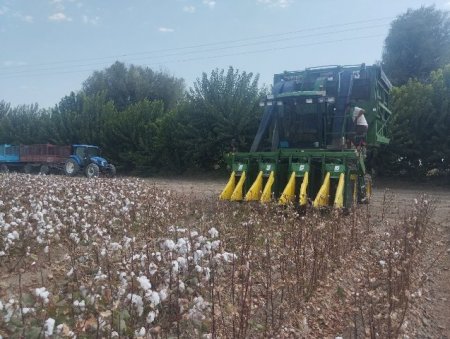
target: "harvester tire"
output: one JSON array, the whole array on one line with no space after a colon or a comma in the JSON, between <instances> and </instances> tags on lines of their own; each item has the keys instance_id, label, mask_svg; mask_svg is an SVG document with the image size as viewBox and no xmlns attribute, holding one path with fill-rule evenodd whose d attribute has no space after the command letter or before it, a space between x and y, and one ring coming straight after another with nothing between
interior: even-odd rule
<instances>
[{"instance_id":1,"label":"harvester tire","mask_svg":"<svg viewBox=\"0 0 450 339\"><path fill-rule=\"evenodd\" d=\"M50 171L50 167L48 165L44 164L40 166L40 170L39 173L43 175L48 175Z\"/></svg>"},{"instance_id":2,"label":"harvester tire","mask_svg":"<svg viewBox=\"0 0 450 339\"><path fill-rule=\"evenodd\" d=\"M87 178L98 177L100 171L98 165L94 164L95 163L90 163L90 164L86 166L85 170L85 174Z\"/></svg>"},{"instance_id":3,"label":"harvester tire","mask_svg":"<svg viewBox=\"0 0 450 339\"><path fill-rule=\"evenodd\" d=\"M114 177L116 174L116 167L114 165L110 164L109 164L106 172L106 176L109 177Z\"/></svg>"},{"instance_id":4,"label":"harvester tire","mask_svg":"<svg viewBox=\"0 0 450 339\"><path fill-rule=\"evenodd\" d=\"M0 173L8 173L9 171L9 170L6 164L1 164L0 167Z\"/></svg>"},{"instance_id":5,"label":"harvester tire","mask_svg":"<svg viewBox=\"0 0 450 339\"><path fill-rule=\"evenodd\" d=\"M78 164L75 160L70 158L71 159L67 159L64 165L64 173L68 176L75 176L80 170L80 168Z\"/></svg>"},{"instance_id":6,"label":"harvester tire","mask_svg":"<svg viewBox=\"0 0 450 339\"><path fill-rule=\"evenodd\" d=\"M372 177L370 174L366 174L364 178L365 180L366 194L367 202L370 202L371 197L372 193L373 183Z\"/></svg>"}]
</instances>

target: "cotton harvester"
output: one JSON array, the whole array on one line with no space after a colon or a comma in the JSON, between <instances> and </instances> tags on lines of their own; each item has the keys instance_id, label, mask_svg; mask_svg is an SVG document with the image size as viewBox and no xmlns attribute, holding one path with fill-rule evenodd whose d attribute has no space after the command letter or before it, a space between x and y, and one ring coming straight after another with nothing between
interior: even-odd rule
<instances>
[{"instance_id":1,"label":"cotton harvester","mask_svg":"<svg viewBox=\"0 0 450 339\"><path fill-rule=\"evenodd\" d=\"M275 75L272 92L260 105L265 108L259 127L249 152L229 153L228 158L232 173L228 183L220 196L222 200L241 201L257 201L266 202L277 199L280 204L296 203L302 206L311 203L314 207L331 206L338 208L350 208L353 204L367 201L371 191L371 183L366 168L366 160L374 149L390 141L386 136L386 125L391 114L389 108L389 93L392 86L379 65L368 66L363 64L355 66L329 66L309 68L303 71L286 72ZM353 106L363 108L369 126L363 144L356 133L353 118Z\"/></svg>"}]
</instances>

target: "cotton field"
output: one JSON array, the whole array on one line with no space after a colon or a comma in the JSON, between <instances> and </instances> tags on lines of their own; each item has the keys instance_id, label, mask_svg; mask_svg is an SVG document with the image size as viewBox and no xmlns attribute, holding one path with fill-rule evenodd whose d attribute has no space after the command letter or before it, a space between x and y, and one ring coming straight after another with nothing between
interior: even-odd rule
<instances>
[{"instance_id":1,"label":"cotton field","mask_svg":"<svg viewBox=\"0 0 450 339\"><path fill-rule=\"evenodd\" d=\"M394 328L399 333L405 330L400 316L411 298L418 298L417 292L409 281L414 275L414 265L431 211L427 200L420 199L409 214L392 229L382 216L377 221L384 232L374 232L375 220L370 220L366 209L355 210L346 215L336 212L299 212L292 208L282 209L274 205L245 205L198 199L163 190L140 179L94 179L18 174L0 175L0 337L54 338L127 337L146 338L169 337L289 337L341 336L350 328L362 334L377 331L381 336ZM383 287L395 291L387 296Z\"/></svg>"}]
</instances>

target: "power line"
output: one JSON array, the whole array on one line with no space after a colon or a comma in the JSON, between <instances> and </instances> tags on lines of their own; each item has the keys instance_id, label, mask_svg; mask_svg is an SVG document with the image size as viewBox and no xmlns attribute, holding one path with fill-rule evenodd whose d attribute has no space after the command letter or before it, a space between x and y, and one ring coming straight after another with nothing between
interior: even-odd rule
<instances>
[{"instance_id":1,"label":"power line","mask_svg":"<svg viewBox=\"0 0 450 339\"><path fill-rule=\"evenodd\" d=\"M181 55L205 53L210 52L214 52L222 50L236 49L240 48L260 45L267 44L274 44L294 40L320 36L336 34L354 31L355 29L359 30L363 30L381 27L385 27L385 24L379 24L377 25L363 26L354 28L350 28L336 31L337 30L318 33L304 35L291 37L280 38L276 40L266 40L248 43L232 46L225 46L218 48L203 49L188 52L184 53L175 53L151 56L147 57L137 58L132 59L135 61L138 60L145 60L159 58L176 57ZM55 66L57 67L41 68L30 70L25 70L5 72L1 75L5 76L21 74L33 72L52 71L66 68L69 66ZM93 63L89 64L73 65L70 67L87 67L104 65L104 63Z\"/></svg>"},{"instance_id":2,"label":"power line","mask_svg":"<svg viewBox=\"0 0 450 339\"><path fill-rule=\"evenodd\" d=\"M339 42L351 41L363 39L366 39L383 36L382 34L376 34L372 35L368 35L356 37L325 41L308 43L279 47L275 47L257 50L250 51L216 55L210 56L199 57L186 59L182 59L167 61L164 63L153 64L147 65L148 67L153 66L159 66L167 64L176 63L182 63L194 61L207 60L233 56L248 55L254 54L271 52L290 49L301 47L322 45L327 44ZM92 72L96 69L84 69L82 70L65 71L59 72L55 72L36 74L24 74L1 77L4 79L8 79L26 76L58 75L60 74L79 73Z\"/></svg>"},{"instance_id":3,"label":"power line","mask_svg":"<svg viewBox=\"0 0 450 339\"><path fill-rule=\"evenodd\" d=\"M35 64L6 67L1 67L0 70L3 68L9 70L18 68L21 69L29 67L43 66L63 64L67 64L99 60L114 59L133 56L178 51L207 47L239 43L249 41L295 34L303 32L314 31L333 28L357 25L363 23L367 24L367 23L394 19L391 17L383 17L367 20L363 20L333 25L320 26L285 32L263 35L242 39L228 40L217 42L193 45L189 46L156 50L150 51L115 55L95 58L75 59L63 61L56 61L52 62ZM87 65L81 65L78 67L84 67Z\"/></svg>"}]
</instances>

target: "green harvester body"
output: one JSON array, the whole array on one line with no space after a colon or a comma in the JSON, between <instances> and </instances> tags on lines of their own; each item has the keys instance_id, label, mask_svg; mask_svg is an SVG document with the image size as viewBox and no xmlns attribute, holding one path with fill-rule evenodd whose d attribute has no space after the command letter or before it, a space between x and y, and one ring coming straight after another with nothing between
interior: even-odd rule
<instances>
[{"instance_id":1,"label":"green harvester body","mask_svg":"<svg viewBox=\"0 0 450 339\"><path fill-rule=\"evenodd\" d=\"M355 66L331 66L308 68L304 71L286 72L275 75L272 93L260 104L264 110L258 130L249 152L229 153L226 158L231 170L231 177L220 198L224 200L241 201L262 201L278 200L280 204L293 203L303 205L311 204L315 207L332 206L339 208L348 208L355 204L368 201L370 190L370 180L366 169L372 159L373 151L382 144L388 143L386 129L391 113L389 109L389 93L392 86L379 65L367 66L364 64ZM354 105L364 109L369 128L364 139L357 135L353 114Z\"/></svg>"}]
</instances>

